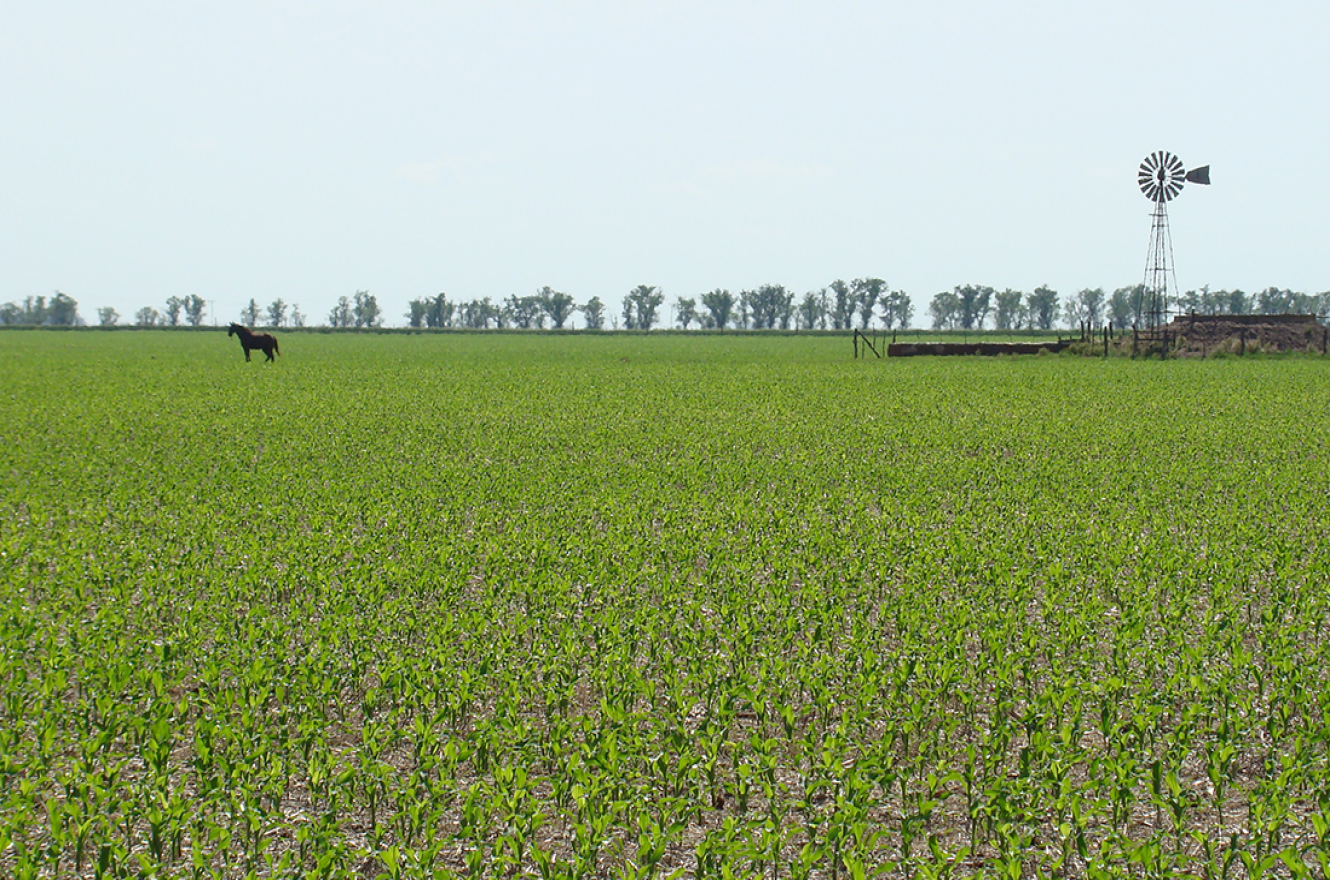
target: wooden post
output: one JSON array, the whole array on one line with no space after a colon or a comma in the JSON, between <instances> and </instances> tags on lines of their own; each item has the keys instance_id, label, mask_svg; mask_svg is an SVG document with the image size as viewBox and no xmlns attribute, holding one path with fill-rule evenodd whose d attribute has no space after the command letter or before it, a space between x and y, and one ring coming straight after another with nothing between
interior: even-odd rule
<instances>
[{"instance_id":1,"label":"wooden post","mask_svg":"<svg viewBox=\"0 0 1330 880\"><path fill-rule=\"evenodd\" d=\"M880 359L881 355L871 339L856 328L853 330L854 354L856 360L860 355L860 342L862 341L865 359L867 351L872 350L875 355Z\"/></svg>"},{"instance_id":2,"label":"wooden post","mask_svg":"<svg viewBox=\"0 0 1330 880\"><path fill-rule=\"evenodd\" d=\"M1110 324L1105 326L1103 329L1103 343L1104 357L1108 358L1109 340L1111 321Z\"/></svg>"},{"instance_id":3,"label":"wooden post","mask_svg":"<svg viewBox=\"0 0 1330 880\"><path fill-rule=\"evenodd\" d=\"M1245 356L1245 328L1240 331L1240 356Z\"/></svg>"}]
</instances>

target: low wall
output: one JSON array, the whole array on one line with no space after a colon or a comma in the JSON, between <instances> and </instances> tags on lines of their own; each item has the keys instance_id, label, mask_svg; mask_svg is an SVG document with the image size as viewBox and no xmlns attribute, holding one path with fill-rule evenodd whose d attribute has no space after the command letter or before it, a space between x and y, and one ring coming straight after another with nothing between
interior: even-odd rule
<instances>
[{"instance_id":1,"label":"low wall","mask_svg":"<svg viewBox=\"0 0 1330 880\"><path fill-rule=\"evenodd\" d=\"M1070 341L1056 342L974 343L898 343L890 344L887 349L887 357L966 355L989 356L1023 354L1037 354L1043 351L1059 352L1071 345Z\"/></svg>"}]
</instances>

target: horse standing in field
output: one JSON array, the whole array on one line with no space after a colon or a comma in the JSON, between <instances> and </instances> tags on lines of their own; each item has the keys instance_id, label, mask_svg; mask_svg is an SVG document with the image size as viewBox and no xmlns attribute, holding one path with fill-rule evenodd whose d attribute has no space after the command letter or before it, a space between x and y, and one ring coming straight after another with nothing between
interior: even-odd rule
<instances>
[{"instance_id":1,"label":"horse standing in field","mask_svg":"<svg viewBox=\"0 0 1330 880\"><path fill-rule=\"evenodd\" d=\"M275 336L268 334L255 334L245 326L235 323L230 323L227 336L238 335L244 352L246 361L251 361L250 352L254 349L260 349L265 353L267 361L274 361L274 353L281 354Z\"/></svg>"}]
</instances>

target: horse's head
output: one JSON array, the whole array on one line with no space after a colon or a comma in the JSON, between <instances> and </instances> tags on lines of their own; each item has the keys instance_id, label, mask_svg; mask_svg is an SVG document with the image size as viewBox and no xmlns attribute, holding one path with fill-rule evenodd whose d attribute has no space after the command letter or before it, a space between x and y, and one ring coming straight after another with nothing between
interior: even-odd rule
<instances>
[{"instance_id":1,"label":"horse's head","mask_svg":"<svg viewBox=\"0 0 1330 880\"><path fill-rule=\"evenodd\" d=\"M231 323L228 328L228 337L232 336L241 328L236 323Z\"/></svg>"}]
</instances>

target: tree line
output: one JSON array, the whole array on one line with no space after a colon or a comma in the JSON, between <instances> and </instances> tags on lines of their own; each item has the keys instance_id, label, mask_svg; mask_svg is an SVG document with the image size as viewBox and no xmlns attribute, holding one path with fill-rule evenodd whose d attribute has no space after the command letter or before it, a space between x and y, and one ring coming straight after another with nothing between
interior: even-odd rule
<instances>
[{"instance_id":1,"label":"tree line","mask_svg":"<svg viewBox=\"0 0 1330 880\"><path fill-rule=\"evenodd\" d=\"M683 329L811 330L910 329L915 308L909 295L874 277L849 281L837 280L800 298L782 285L764 285L735 294L720 288L696 297L679 297L673 303L673 326ZM1059 327L1143 326L1149 306L1146 285L1140 284L1107 292L1102 288L1085 288L1063 299L1058 292L1042 285L1029 292L964 284L935 295L927 306L933 330L1052 330ZM545 286L532 295L454 302L443 293L411 301L405 317L412 328L524 329L563 328L574 312L581 312L587 329L651 330L657 324L664 297L658 287L640 285L624 297L621 312L614 316L597 296L578 306L570 295ZM1240 290L1212 290L1207 286L1169 298L1168 311L1175 314L1312 314L1323 320L1330 316L1330 292L1311 294L1271 287L1252 295Z\"/></svg>"},{"instance_id":2,"label":"tree line","mask_svg":"<svg viewBox=\"0 0 1330 880\"><path fill-rule=\"evenodd\" d=\"M935 295L928 306L933 329L970 330L987 328L1004 331L1028 329L1049 330L1058 325L1059 318L1069 327L1088 326L1098 328L1110 323L1117 328L1141 326L1146 323L1150 300L1146 286L1140 284L1116 289L1110 295L1102 288L1084 288L1064 300L1046 286L1027 293L1006 289L999 292L988 286L964 285ZM1172 314L1221 315L1274 314L1311 314L1323 320L1330 316L1330 291L1315 294L1301 293L1272 286L1253 295L1240 290L1213 290L1205 286L1168 298L1167 309Z\"/></svg>"},{"instance_id":3,"label":"tree line","mask_svg":"<svg viewBox=\"0 0 1330 880\"><path fill-rule=\"evenodd\" d=\"M615 311L595 295L579 305L572 295L544 286L532 295L455 302L444 293L411 300L404 315L409 327L419 329L564 329L578 312L587 330L650 330L659 326L719 330L791 330L910 329L915 307L907 292L891 289L883 279L869 277L846 281L839 279L801 296L777 283L733 292L719 288L697 296L676 298L671 304L672 319L662 322L663 293L658 286L639 285L627 293ZM1045 285L1028 292L969 284L934 294L926 312L933 329L955 331L1013 331L1111 325L1121 329L1145 324L1149 300L1145 284L1119 288L1109 293L1102 288L1084 288L1064 298ZM1207 286L1169 298L1168 311L1177 314L1312 314L1323 320L1330 316L1330 291L1312 294L1271 287L1251 295L1241 290L1212 290ZM38 296L0 305L0 325L82 326L75 299L58 290L53 297ZM133 315L133 325L141 327L201 326L207 302L197 295L168 298L161 309L145 305ZM359 289L352 296L340 296L321 326L336 328L378 328L385 318L376 296ZM278 298L264 308L252 297L237 318L250 327L306 327L308 319L298 306ZM97 308L98 322L103 326L118 326L121 317L114 308Z\"/></svg>"},{"instance_id":4,"label":"tree line","mask_svg":"<svg viewBox=\"0 0 1330 880\"><path fill-rule=\"evenodd\" d=\"M0 305L0 325L34 325L75 326L81 323L78 313L77 303L73 298L57 290L55 294L49 301L45 296L30 296L20 303L11 302Z\"/></svg>"},{"instance_id":5,"label":"tree line","mask_svg":"<svg viewBox=\"0 0 1330 880\"><path fill-rule=\"evenodd\" d=\"M721 288L693 297L678 297L671 305L673 325L681 329L771 329L790 330L867 328L878 319L890 327L909 327L914 305L905 291L892 291L882 279L868 278L848 282L837 280L821 290L808 292L801 298L781 284L767 284L735 293ZM489 298L469 301L452 301L445 293L411 301L405 317L412 328L521 329L563 329L574 313L581 313L586 330L649 330L660 325L665 297L659 286L638 285L625 296L618 311L611 311L598 296L578 305L573 296L546 286L529 296L513 295L496 302Z\"/></svg>"}]
</instances>

